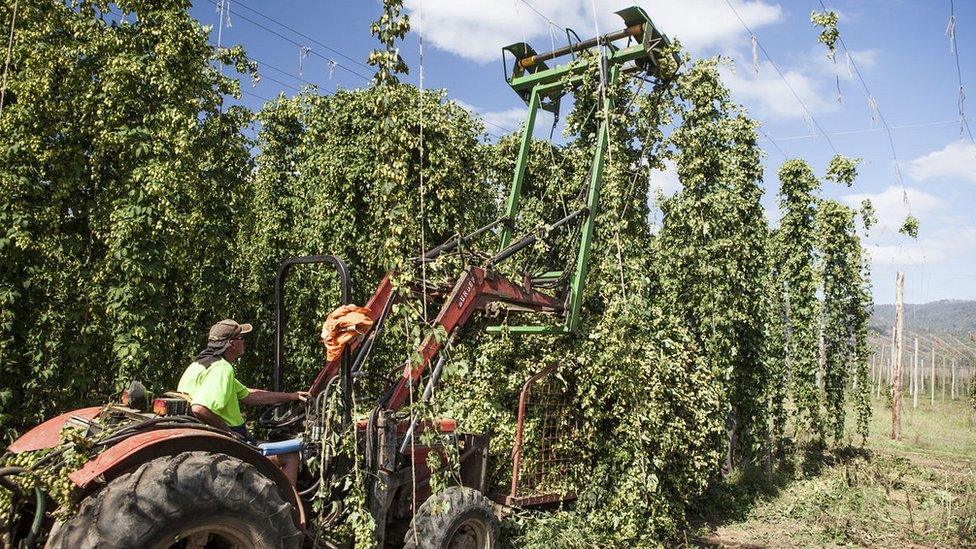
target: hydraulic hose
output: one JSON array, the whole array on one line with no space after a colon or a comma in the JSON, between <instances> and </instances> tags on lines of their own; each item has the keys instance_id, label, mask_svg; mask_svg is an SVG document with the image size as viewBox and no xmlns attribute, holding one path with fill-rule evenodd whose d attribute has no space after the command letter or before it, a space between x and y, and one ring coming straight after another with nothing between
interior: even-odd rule
<instances>
[{"instance_id":1,"label":"hydraulic hose","mask_svg":"<svg viewBox=\"0 0 976 549\"><path fill-rule=\"evenodd\" d=\"M33 546L34 542L40 534L45 510L45 501L44 494L39 484L34 487L35 496L36 498L34 519L32 523L30 531L22 546L27 547ZM0 469L0 478L4 487L9 489L8 484L13 485L14 489L10 490L17 494L23 493L18 490L15 485L3 477L17 475L29 472L28 469L21 467L4 467Z\"/></svg>"}]
</instances>

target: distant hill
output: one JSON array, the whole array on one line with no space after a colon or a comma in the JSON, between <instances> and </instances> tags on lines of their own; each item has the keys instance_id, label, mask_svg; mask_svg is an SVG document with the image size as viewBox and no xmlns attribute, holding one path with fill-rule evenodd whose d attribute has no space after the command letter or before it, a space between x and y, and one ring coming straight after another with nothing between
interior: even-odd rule
<instances>
[{"instance_id":1,"label":"distant hill","mask_svg":"<svg viewBox=\"0 0 976 549\"><path fill-rule=\"evenodd\" d=\"M904 304L904 319L906 331L952 332L959 334L967 334L971 332L976 332L976 301L958 300L941 300L923 304ZM892 303L884 305L876 305L869 323L869 327L883 334L889 333L894 322L895 307Z\"/></svg>"}]
</instances>

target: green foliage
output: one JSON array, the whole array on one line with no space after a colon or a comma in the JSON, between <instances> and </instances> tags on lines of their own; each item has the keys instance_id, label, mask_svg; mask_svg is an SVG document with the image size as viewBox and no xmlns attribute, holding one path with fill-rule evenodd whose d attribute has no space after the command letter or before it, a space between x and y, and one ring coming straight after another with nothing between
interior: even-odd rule
<instances>
[{"instance_id":1,"label":"green foliage","mask_svg":"<svg viewBox=\"0 0 976 549\"><path fill-rule=\"evenodd\" d=\"M410 23L408 15L401 15L403 0L383 0L383 13L380 18L373 22L370 28L371 33L376 36L385 48L381 50L373 50L367 60L367 64L378 67L373 79L375 85L391 85L399 83L397 74L409 74L409 69L395 45L396 40L402 40L410 29Z\"/></svg>"},{"instance_id":2,"label":"green foliage","mask_svg":"<svg viewBox=\"0 0 976 549\"><path fill-rule=\"evenodd\" d=\"M917 238L919 229L919 220L909 213L899 230L899 233L906 235L912 238Z\"/></svg>"},{"instance_id":3,"label":"green foliage","mask_svg":"<svg viewBox=\"0 0 976 549\"><path fill-rule=\"evenodd\" d=\"M238 83L217 73L204 29L188 15L186 1L21 3L8 80L7 103L0 118L0 276L0 372L3 392L17 405L5 409L0 429L23 426L71 403L99 401L129 378L140 377L162 384L171 384L202 341L200 334L217 319L240 311L233 266L238 225L226 222L241 214L248 198L249 144L242 131L250 115L239 107L221 108L222 95L237 93ZM220 52L223 62L246 64L239 49ZM121 22L110 8L137 15ZM10 4L3 4L0 19L9 20Z\"/></svg>"},{"instance_id":4,"label":"green foliage","mask_svg":"<svg viewBox=\"0 0 976 549\"><path fill-rule=\"evenodd\" d=\"M839 36L839 32L837 28L838 17L835 11L827 10L823 12L811 11L810 19L812 24L822 28L817 40L828 48L827 58L831 60L835 60L836 48L836 43Z\"/></svg>"},{"instance_id":5,"label":"green foliage","mask_svg":"<svg viewBox=\"0 0 976 549\"><path fill-rule=\"evenodd\" d=\"M767 310L765 296L767 227L760 199L762 194L760 152L756 142L756 124L731 102L730 94L718 77L716 60L699 61L676 80L677 113L682 122L667 140L675 149L674 155L682 191L662 202L663 226L655 242L657 254L655 269L660 280L662 306L673 313L694 337L720 386L724 387L731 441L738 446L729 450L745 459L754 459L765 441L768 422L766 395L761 389L767 382L767 365L763 356Z\"/></svg>"},{"instance_id":6,"label":"green foliage","mask_svg":"<svg viewBox=\"0 0 976 549\"><path fill-rule=\"evenodd\" d=\"M814 194L819 187L819 182L810 167L803 160L787 160L779 170L781 219L777 247L780 254L781 276L783 281L782 314L786 322L787 345L785 350L787 378L775 382L789 384L800 421L809 432L819 433L821 399L816 386L817 373L819 368L818 355L819 308L816 295L817 287L814 264L817 244L815 217L817 199Z\"/></svg>"},{"instance_id":7,"label":"green foliage","mask_svg":"<svg viewBox=\"0 0 976 549\"><path fill-rule=\"evenodd\" d=\"M867 231L873 226L877 224L877 219L876 212L870 199L865 198L861 201L860 208L860 213L864 230Z\"/></svg>"},{"instance_id":8,"label":"green foliage","mask_svg":"<svg viewBox=\"0 0 976 549\"><path fill-rule=\"evenodd\" d=\"M841 155L837 155L833 157L828 165L826 179L835 183L851 187L857 175L857 166L860 162L859 158L851 158Z\"/></svg>"},{"instance_id":9,"label":"green foliage","mask_svg":"<svg viewBox=\"0 0 976 549\"><path fill-rule=\"evenodd\" d=\"M820 237L821 274L823 298L822 314L824 357L824 389L827 421L835 442L839 443L844 436L846 411L845 403L846 391L853 376L856 387L854 402L858 417L858 431L862 436L862 442L866 438L870 409L867 364L867 320L869 313L869 292L861 271L865 264L859 239L854 224L855 212L850 208L831 199L820 202L817 213Z\"/></svg>"},{"instance_id":10,"label":"green foliage","mask_svg":"<svg viewBox=\"0 0 976 549\"><path fill-rule=\"evenodd\" d=\"M422 252L421 234L430 248L457 232L471 231L496 217L497 190L487 179L486 152L478 140L483 128L464 108L444 100L443 91L424 90L423 95L411 85L340 91L328 97L307 93L269 103L257 116L262 125L258 137L259 151L253 186L254 198L246 223L254 229L242 238L241 269L247 282L247 295L255 307L254 351L244 358L245 379L266 379L257 368L267 372L273 346L273 294L271 284L281 260L291 256L330 253L343 259L349 266L354 283L354 302L364 303L385 272ZM322 348L318 341L321 320L338 304L338 284L331 268L297 268L284 289L292 321L288 327L286 346L289 352L286 382L291 386L306 384L322 364ZM423 107L424 141L424 190L421 194L419 145L420 103ZM373 113L381 100L395 113L384 127L375 123ZM397 322L389 326L399 331Z\"/></svg>"},{"instance_id":11,"label":"green foliage","mask_svg":"<svg viewBox=\"0 0 976 549\"><path fill-rule=\"evenodd\" d=\"M68 476L82 467L92 455L96 439L84 437L81 432L71 427L65 427L60 434L60 444L56 447L33 451L27 451L14 454L9 453L0 458L0 467L18 467L26 470L16 474L5 476L5 480L12 483L27 498L17 497L5 486L0 488L0 523L9 524L11 511L18 512L22 505L32 509L35 500L33 494L38 486L54 505L54 509L48 510L55 519L64 520L74 513L77 502L77 486ZM109 433L105 431L100 438L107 437Z\"/></svg>"}]
</instances>

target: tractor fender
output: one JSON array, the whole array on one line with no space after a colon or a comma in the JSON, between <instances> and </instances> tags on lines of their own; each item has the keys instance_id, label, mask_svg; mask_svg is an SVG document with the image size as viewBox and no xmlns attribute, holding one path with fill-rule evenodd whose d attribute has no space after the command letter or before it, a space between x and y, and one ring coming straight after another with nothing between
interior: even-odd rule
<instances>
[{"instance_id":1,"label":"tractor fender","mask_svg":"<svg viewBox=\"0 0 976 549\"><path fill-rule=\"evenodd\" d=\"M14 453L18 453L51 448L60 445L60 434L62 429L71 417L78 417L85 420L90 420L99 415L103 407L95 406L70 411L50 419L32 428L8 446L7 451Z\"/></svg>"},{"instance_id":2,"label":"tractor fender","mask_svg":"<svg viewBox=\"0 0 976 549\"><path fill-rule=\"evenodd\" d=\"M276 465L253 448L228 436L200 429L186 428L152 430L131 436L112 446L89 461L81 468L70 474L69 478L79 487L82 496L90 494L103 484L156 458L192 451L202 451L223 454L239 459L254 466L260 473L274 482L284 500L292 504L295 523L304 531L306 527L306 519L303 505L295 488Z\"/></svg>"}]
</instances>

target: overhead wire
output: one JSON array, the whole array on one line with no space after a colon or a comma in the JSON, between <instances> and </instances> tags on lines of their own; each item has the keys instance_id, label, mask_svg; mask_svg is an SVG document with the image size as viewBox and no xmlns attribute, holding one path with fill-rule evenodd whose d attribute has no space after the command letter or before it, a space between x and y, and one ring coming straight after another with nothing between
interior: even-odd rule
<instances>
[{"instance_id":1,"label":"overhead wire","mask_svg":"<svg viewBox=\"0 0 976 549\"><path fill-rule=\"evenodd\" d=\"M234 14L239 18L250 23L255 26L260 28L300 48L307 48L308 46L297 41L277 31L239 13ZM350 68L334 59L320 53L313 49L308 49L308 53L315 55L330 62L330 64L340 68L366 81L372 81L370 78L357 71Z\"/></svg>"},{"instance_id":2,"label":"overhead wire","mask_svg":"<svg viewBox=\"0 0 976 549\"><path fill-rule=\"evenodd\" d=\"M891 130L915 129L929 127L933 127L943 125L956 124L960 123L958 119L945 120L926 122L893 126L889 126ZM834 137L856 135L884 131L884 128L867 128L863 129L833 132L830 135ZM807 134L797 135L784 137L772 138L773 141L787 141L809 139L816 137ZM966 120L976 120L972 118Z\"/></svg>"},{"instance_id":3,"label":"overhead wire","mask_svg":"<svg viewBox=\"0 0 976 549\"><path fill-rule=\"evenodd\" d=\"M258 68L264 67L275 71L281 74L288 76L305 84L310 85L316 85L315 83L294 74L286 70L258 59L252 56L248 55L248 58L258 64Z\"/></svg>"},{"instance_id":4,"label":"overhead wire","mask_svg":"<svg viewBox=\"0 0 976 549\"><path fill-rule=\"evenodd\" d=\"M896 178L899 184L902 188L903 196L903 202L910 216L912 212L907 191L904 184L895 147L891 129L878 104L875 96L870 90L863 76L857 63L846 44L842 35L838 35L837 39L849 60L849 64L869 99L869 104L874 112L877 113L879 119L885 132L894 164ZM828 10L823 0L817 0L824 11Z\"/></svg>"},{"instance_id":5,"label":"overhead wire","mask_svg":"<svg viewBox=\"0 0 976 549\"><path fill-rule=\"evenodd\" d=\"M423 0L420 0L418 12L418 46L419 64L418 87L419 129L419 164L418 168L420 199L420 208L421 272L422 316L425 325L429 325L428 310L427 261L423 260L424 256L427 252L425 232L426 212L424 169L424 86L423 25ZM416 469L416 437L414 429L410 429L411 467L412 492L411 497L411 516L416 517L417 474ZM409 388L410 406L410 426L415 425L415 414L413 394L413 375L411 371ZM411 529L414 533L414 545L420 545L418 530L413 523ZM434 378L431 377L431 386Z\"/></svg>"},{"instance_id":6,"label":"overhead wire","mask_svg":"<svg viewBox=\"0 0 976 549\"><path fill-rule=\"evenodd\" d=\"M550 24L558 27L562 26L554 23L552 19L547 16L532 4L526 0L517 0L526 6L535 13Z\"/></svg>"},{"instance_id":7,"label":"overhead wire","mask_svg":"<svg viewBox=\"0 0 976 549\"><path fill-rule=\"evenodd\" d=\"M347 54L324 43L284 23L242 3L241 0L237 0L237 6L244 8L250 12L276 24L285 29L293 33L326 50L331 52L353 64L357 65L366 70L372 70L372 68Z\"/></svg>"},{"instance_id":8,"label":"overhead wire","mask_svg":"<svg viewBox=\"0 0 976 549\"><path fill-rule=\"evenodd\" d=\"M955 25L956 19L953 0L949 0L950 8L950 18L946 33L950 41L950 50L954 57L956 70L958 89L957 107L959 115L960 133L964 128L971 142L976 146L976 140L965 114L964 105L965 97L961 66L956 39Z\"/></svg>"},{"instance_id":9,"label":"overhead wire","mask_svg":"<svg viewBox=\"0 0 976 549\"><path fill-rule=\"evenodd\" d=\"M834 154L839 155L838 150L831 139L831 134L827 132L813 114L805 102L790 83L781 69L769 53L762 42L745 21L730 0L724 1L744 29L749 35L754 48L758 49L772 66L779 77L790 92L801 108L805 116L819 133L808 137L812 138L823 137ZM770 141L785 158L788 158L776 141L760 129L761 133ZM904 191L904 186L897 163L895 158L896 175L903 189L903 194L907 205L907 191ZM852 57L849 61L854 71L860 74ZM853 185L866 197L867 193L854 181ZM882 230L886 230L887 226L881 221ZM894 151L893 142L891 142L892 151ZM889 128L885 120L885 128ZM845 52L849 54L845 45Z\"/></svg>"},{"instance_id":10,"label":"overhead wire","mask_svg":"<svg viewBox=\"0 0 976 549\"><path fill-rule=\"evenodd\" d=\"M758 37L745 22L730 0L725 0L726 4L733 13L741 25L751 37L755 39L755 43L764 56L770 63L783 82L801 107L805 116L822 135L835 155L839 154L830 137L813 115L809 108L790 83L778 65L773 59L766 49L762 42Z\"/></svg>"},{"instance_id":11,"label":"overhead wire","mask_svg":"<svg viewBox=\"0 0 976 549\"><path fill-rule=\"evenodd\" d=\"M757 125L756 128L759 133L776 148L776 149L782 156L784 160L788 159L788 156L780 146L775 138L774 140L767 132Z\"/></svg>"}]
</instances>

